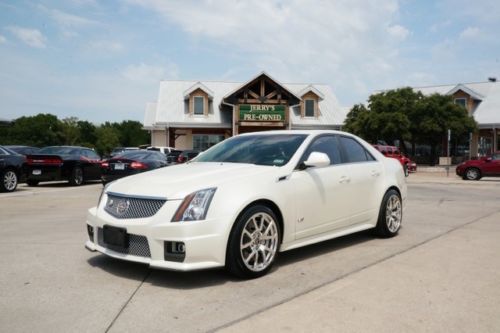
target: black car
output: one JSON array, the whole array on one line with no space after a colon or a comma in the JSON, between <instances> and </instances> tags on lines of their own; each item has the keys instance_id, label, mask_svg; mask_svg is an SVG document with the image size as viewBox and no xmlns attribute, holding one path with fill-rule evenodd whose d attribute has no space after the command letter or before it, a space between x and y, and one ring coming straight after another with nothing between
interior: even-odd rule
<instances>
[{"instance_id":1,"label":"black car","mask_svg":"<svg viewBox=\"0 0 500 333\"><path fill-rule=\"evenodd\" d=\"M183 151L181 150L173 150L165 156L167 156L167 162L168 164L172 164L176 163L179 156Z\"/></svg>"},{"instance_id":2,"label":"black car","mask_svg":"<svg viewBox=\"0 0 500 333\"><path fill-rule=\"evenodd\" d=\"M116 147L111 151L109 156L112 157L117 156L129 151L136 151L140 149L136 147Z\"/></svg>"},{"instance_id":3,"label":"black car","mask_svg":"<svg viewBox=\"0 0 500 333\"><path fill-rule=\"evenodd\" d=\"M101 166L102 168L102 175L101 179L103 184L107 183L120 178L166 166L167 164L166 156L162 153L155 151L140 150L136 151L130 151L114 157L102 162Z\"/></svg>"},{"instance_id":4,"label":"black car","mask_svg":"<svg viewBox=\"0 0 500 333\"><path fill-rule=\"evenodd\" d=\"M40 149L37 154L28 155L26 158L25 171L28 185L35 186L42 181L52 181L67 180L71 186L78 186L89 180L100 180L101 176L101 158L94 150L85 147L67 146L52 146Z\"/></svg>"},{"instance_id":5,"label":"black car","mask_svg":"<svg viewBox=\"0 0 500 333\"><path fill-rule=\"evenodd\" d=\"M194 150L184 150L178 157L176 162L180 164L180 163L184 163L191 160L199 154L199 152Z\"/></svg>"},{"instance_id":6,"label":"black car","mask_svg":"<svg viewBox=\"0 0 500 333\"><path fill-rule=\"evenodd\" d=\"M0 146L0 192L11 192L15 190L22 175L22 168L25 161L25 157L5 147Z\"/></svg>"}]
</instances>

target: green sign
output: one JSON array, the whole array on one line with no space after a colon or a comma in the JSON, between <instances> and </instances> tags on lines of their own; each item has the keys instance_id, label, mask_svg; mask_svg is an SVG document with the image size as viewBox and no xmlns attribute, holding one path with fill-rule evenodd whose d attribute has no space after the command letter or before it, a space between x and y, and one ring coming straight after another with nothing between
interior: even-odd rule
<instances>
[{"instance_id":1,"label":"green sign","mask_svg":"<svg viewBox=\"0 0 500 333\"><path fill-rule=\"evenodd\" d=\"M285 122L285 115L286 105L256 104L244 104L239 106L239 120L242 121L270 122Z\"/></svg>"}]
</instances>

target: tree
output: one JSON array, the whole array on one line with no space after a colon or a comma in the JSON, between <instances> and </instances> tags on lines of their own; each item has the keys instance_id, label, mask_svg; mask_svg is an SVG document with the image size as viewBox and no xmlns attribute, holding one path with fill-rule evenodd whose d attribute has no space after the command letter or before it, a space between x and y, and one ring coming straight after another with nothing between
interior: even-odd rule
<instances>
[{"instance_id":1,"label":"tree","mask_svg":"<svg viewBox=\"0 0 500 333\"><path fill-rule=\"evenodd\" d=\"M437 159L437 147L446 138L448 129L453 133L452 139L456 141L477 129L477 124L473 118L469 116L464 108L454 103L452 97L443 95L434 94L421 100L417 107L414 119L416 126L415 140L419 143L429 144L431 147L431 157L433 161Z\"/></svg>"},{"instance_id":2,"label":"tree","mask_svg":"<svg viewBox=\"0 0 500 333\"><path fill-rule=\"evenodd\" d=\"M120 141L123 146L132 147L137 147L144 144L148 144L150 141L149 133L145 130L143 130L143 126L140 122L136 121L129 120L125 120L120 123L113 123L112 125L119 131L119 135Z\"/></svg>"},{"instance_id":3,"label":"tree","mask_svg":"<svg viewBox=\"0 0 500 333\"><path fill-rule=\"evenodd\" d=\"M15 120L9 131L9 136L8 143L15 144L38 146L40 147L45 146L62 144L60 133L61 129L61 123L56 116L49 114L39 114L35 116L21 117Z\"/></svg>"},{"instance_id":4,"label":"tree","mask_svg":"<svg viewBox=\"0 0 500 333\"><path fill-rule=\"evenodd\" d=\"M81 143L80 136L80 131L78 125L78 118L74 117L69 117L62 120L60 129L61 141L66 145L75 145Z\"/></svg>"},{"instance_id":5,"label":"tree","mask_svg":"<svg viewBox=\"0 0 500 333\"><path fill-rule=\"evenodd\" d=\"M109 123L105 123L105 124L101 126L96 129L96 134L97 138L96 145L96 149L101 156L109 155L109 154L113 148L119 146L120 144L118 131Z\"/></svg>"},{"instance_id":6,"label":"tree","mask_svg":"<svg viewBox=\"0 0 500 333\"><path fill-rule=\"evenodd\" d=\"M97 139L96 132L96 126L88 121L83 121L81 120L77 122L77 126L79 130L80 134L80 141L81 145L89 147L95 147Z\"/></svg>"}]
</instances>

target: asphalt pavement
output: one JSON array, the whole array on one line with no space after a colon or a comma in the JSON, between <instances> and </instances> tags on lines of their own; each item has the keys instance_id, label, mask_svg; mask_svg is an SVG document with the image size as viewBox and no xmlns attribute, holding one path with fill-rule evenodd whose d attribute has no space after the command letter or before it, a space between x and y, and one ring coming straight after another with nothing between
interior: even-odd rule
<instances>
[{"instance_id":1,"label":"asphalt pavement","mask_svg":"<svg viewBox=\"0 0 500 333\"><path fill-rule=\"evenodd\" d=\"M377 239L367 231L280 254L277 263L269 275L259 279L248 281L237 280L220 269L187 273L152 270L143 265L125 262L87 251L82 247L86 238L85 223L86 210L95 205L102 187L99 183L78 188L68 187L63 184L49 184L34 188L22 186L14 194L0 194L0 330L8 332L60 332L75 331L100 332L145 331L150 332L265 331L426 332L459 331L500 332L500 241L500 178L485 179L478 182L465 182L457 178L413 174L408 178L409 198L400 235L391 239Z\"/></svg>"}]
</instances>

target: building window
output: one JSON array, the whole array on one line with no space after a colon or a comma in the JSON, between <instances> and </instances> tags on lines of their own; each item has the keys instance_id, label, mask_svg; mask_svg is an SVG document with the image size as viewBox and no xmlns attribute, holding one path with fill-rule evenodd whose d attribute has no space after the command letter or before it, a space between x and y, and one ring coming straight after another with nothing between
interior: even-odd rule
<instances>
[{"instance_id":1,"label":"building window","mask_svg":"<svg viewBox=\"0 0 500 333\"><path fill-rule=\"evenodd\" d=\"M315 100L311 99L306 99L305 102L305 112L304 116L307 117L314 117L315 115Z\"/></svg>"},{"instance_id":2,"label":"building window","mask_svg":"<svg viewBox=\"0 0 500 333\"><path fill-rule=\"evenodd\" d=\"M194 106L193 111L194 115L203 115L205 114L204 109L204 97L202 96L194 96L193 100L194 102Z\"/></svg>"},{"instance_id":3,"label":"building window","mask_svg":"<svg viewBox=\"0 0 500 333\"><path fill-rule=\"evenodd\" d=\"M202 151L203 151L224 140L226 136L222 135L199 135L195 134L194 136L193 134L193 150Z\"/></svg>"},{"instance_id":4,"label":"building window","mask_svg":"<svg viewBox=\"0 0 500 333\"><path fill-rule=\"evenodd\" d=\"M466 105L466 98L457 98L454 100L455 104L459 105L465 108L467 108Z\"/></svg>"}]
</instances>

